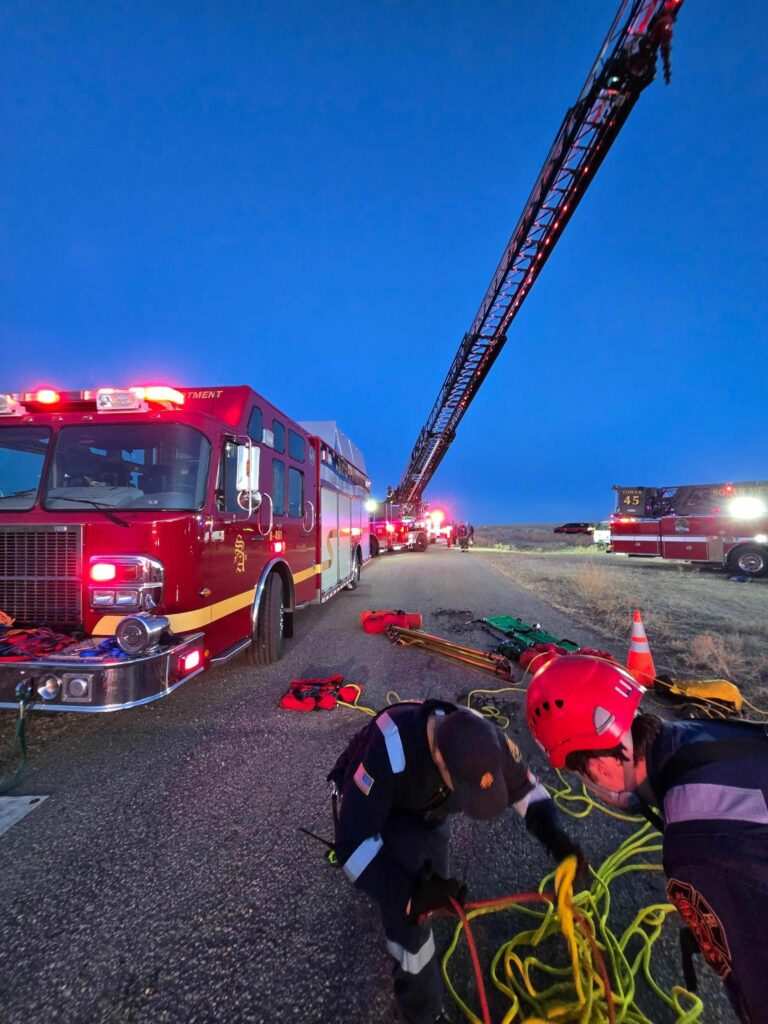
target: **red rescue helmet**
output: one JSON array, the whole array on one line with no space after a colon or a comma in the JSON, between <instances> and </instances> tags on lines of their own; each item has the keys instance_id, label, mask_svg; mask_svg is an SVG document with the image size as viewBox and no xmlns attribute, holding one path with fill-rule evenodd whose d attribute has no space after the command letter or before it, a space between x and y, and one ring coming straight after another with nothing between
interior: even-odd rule
<instances>
[{"instance_id":1,"label":"red rescue helmet","mask_svg":"<svg viewBox=\"0 0 768 1024\"><path fill-rule=\"evenodd\" d=\"M611 749L621 742L629 731L645 690L629 673L618 664L604 659L585 656L561 656L552 659L534 675L527 692L526 705L527 720L530 731L554 768L564 768L567 755L575 751Z\"/></svg>"}]
</instances>

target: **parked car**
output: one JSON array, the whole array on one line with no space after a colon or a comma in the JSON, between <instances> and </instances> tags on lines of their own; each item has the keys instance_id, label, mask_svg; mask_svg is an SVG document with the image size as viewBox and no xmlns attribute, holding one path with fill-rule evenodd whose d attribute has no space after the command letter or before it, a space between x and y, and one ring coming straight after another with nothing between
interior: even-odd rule
<instances>
[{"instance_id":1,"label":"parked car","mask_svg":"<svg viewBox=\"0 0 768 1024\"><path fill-rule=\"evenodd\" d=\"M588 534L592 532L593 528L592 524L584 522L574 522L570 523L566 523L553 529L553 532L557 534Z\"/></svg>"}]
</instances>

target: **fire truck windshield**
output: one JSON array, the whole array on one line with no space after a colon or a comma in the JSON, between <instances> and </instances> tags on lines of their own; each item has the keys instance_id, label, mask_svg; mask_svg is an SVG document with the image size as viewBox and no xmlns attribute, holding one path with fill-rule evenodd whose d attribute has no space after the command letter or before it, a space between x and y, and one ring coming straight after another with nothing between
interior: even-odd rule
<instances>
[{"instance_id":1,"label":"fire truck windshield","mask_svg":"<svg viewBox=\"0 0 768 1024\"><path fill-rule=\"evenodd\" d=\"M212 445L198 430L183 424L145 422L77 425L62 427L55 441L54 454L47 477L43 504L46 509L67 510L97 506L130 510L196 510L203 505Z\"/></svg>"},{"instance_id":2,"label":"fire truck windshield","mask_svg":"<svg viewBox=\"0 0 768 1024\"><path fill-rule=\"evenodd\" d=\"M4 427L0 431L0 511L21 511L31 509L35 503L45 460L52 432L46 427Z\"/></svg>"}]
</instances>

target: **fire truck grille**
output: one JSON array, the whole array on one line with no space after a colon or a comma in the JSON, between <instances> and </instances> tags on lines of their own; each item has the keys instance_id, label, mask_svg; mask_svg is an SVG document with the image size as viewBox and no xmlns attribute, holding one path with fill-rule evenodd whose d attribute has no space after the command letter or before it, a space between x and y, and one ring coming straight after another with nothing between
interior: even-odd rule
<instances>
[{"instance_id":1,"label":"fire truck grille","mask_svg":"<svg viewBox=\"0 0 768 1024\"><path fill-rule=\"evenodd\" d=\"M18 626L73 627L82 624L81 586L82 564L82 530L80 526L41 526L0 525L0 609L15 619Z\"/></svg>"}]
</instances>

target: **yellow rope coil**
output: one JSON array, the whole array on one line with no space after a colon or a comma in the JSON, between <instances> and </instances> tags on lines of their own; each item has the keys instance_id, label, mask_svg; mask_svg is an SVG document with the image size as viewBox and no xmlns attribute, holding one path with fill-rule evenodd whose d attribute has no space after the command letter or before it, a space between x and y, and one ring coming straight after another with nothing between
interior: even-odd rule
<instances>
[{"instance_id":1,"label":"yellow rope coil","mask_svg":"<svg viewBox=\"0 0 768 1024\"><path fill-rule=\"evenodd\" d=\"M555 871L556 907L549 903L533 907L502 900L469 911L466 918L471 921L485 915L509 911L526 915L535 927L518 932L495 951L490 968L491 983L508 1002L501 1024L608 1024L610 1019L604 986L588 935L574 925L576 913L586 923L605 963L611 990L616 1024L652 1024L635 1001L641 976L653 994L672 1010L677 1024L694 1024L702 1018L703 1006L699 998L679 986L665 992L652 974L652 951L668 917L676 911L671 904L655 904L641 909L621 935L614 932L610 921L611 885L624 874L637 871L661 871L661 866L648 860L659 855L662 845L647 823L629 837L594 871L591 889L573 894L576 860L568 857ZM470 1024L482 1024L480 1016L460 997L449 973L449 966L464 928L460 921L441 963L447 988ZM535 952L544 942L559 935L566 940L569 964L548 964ZM552 884L552 872L541 881L540 893Z\"/></svg>"}]
</instances>

